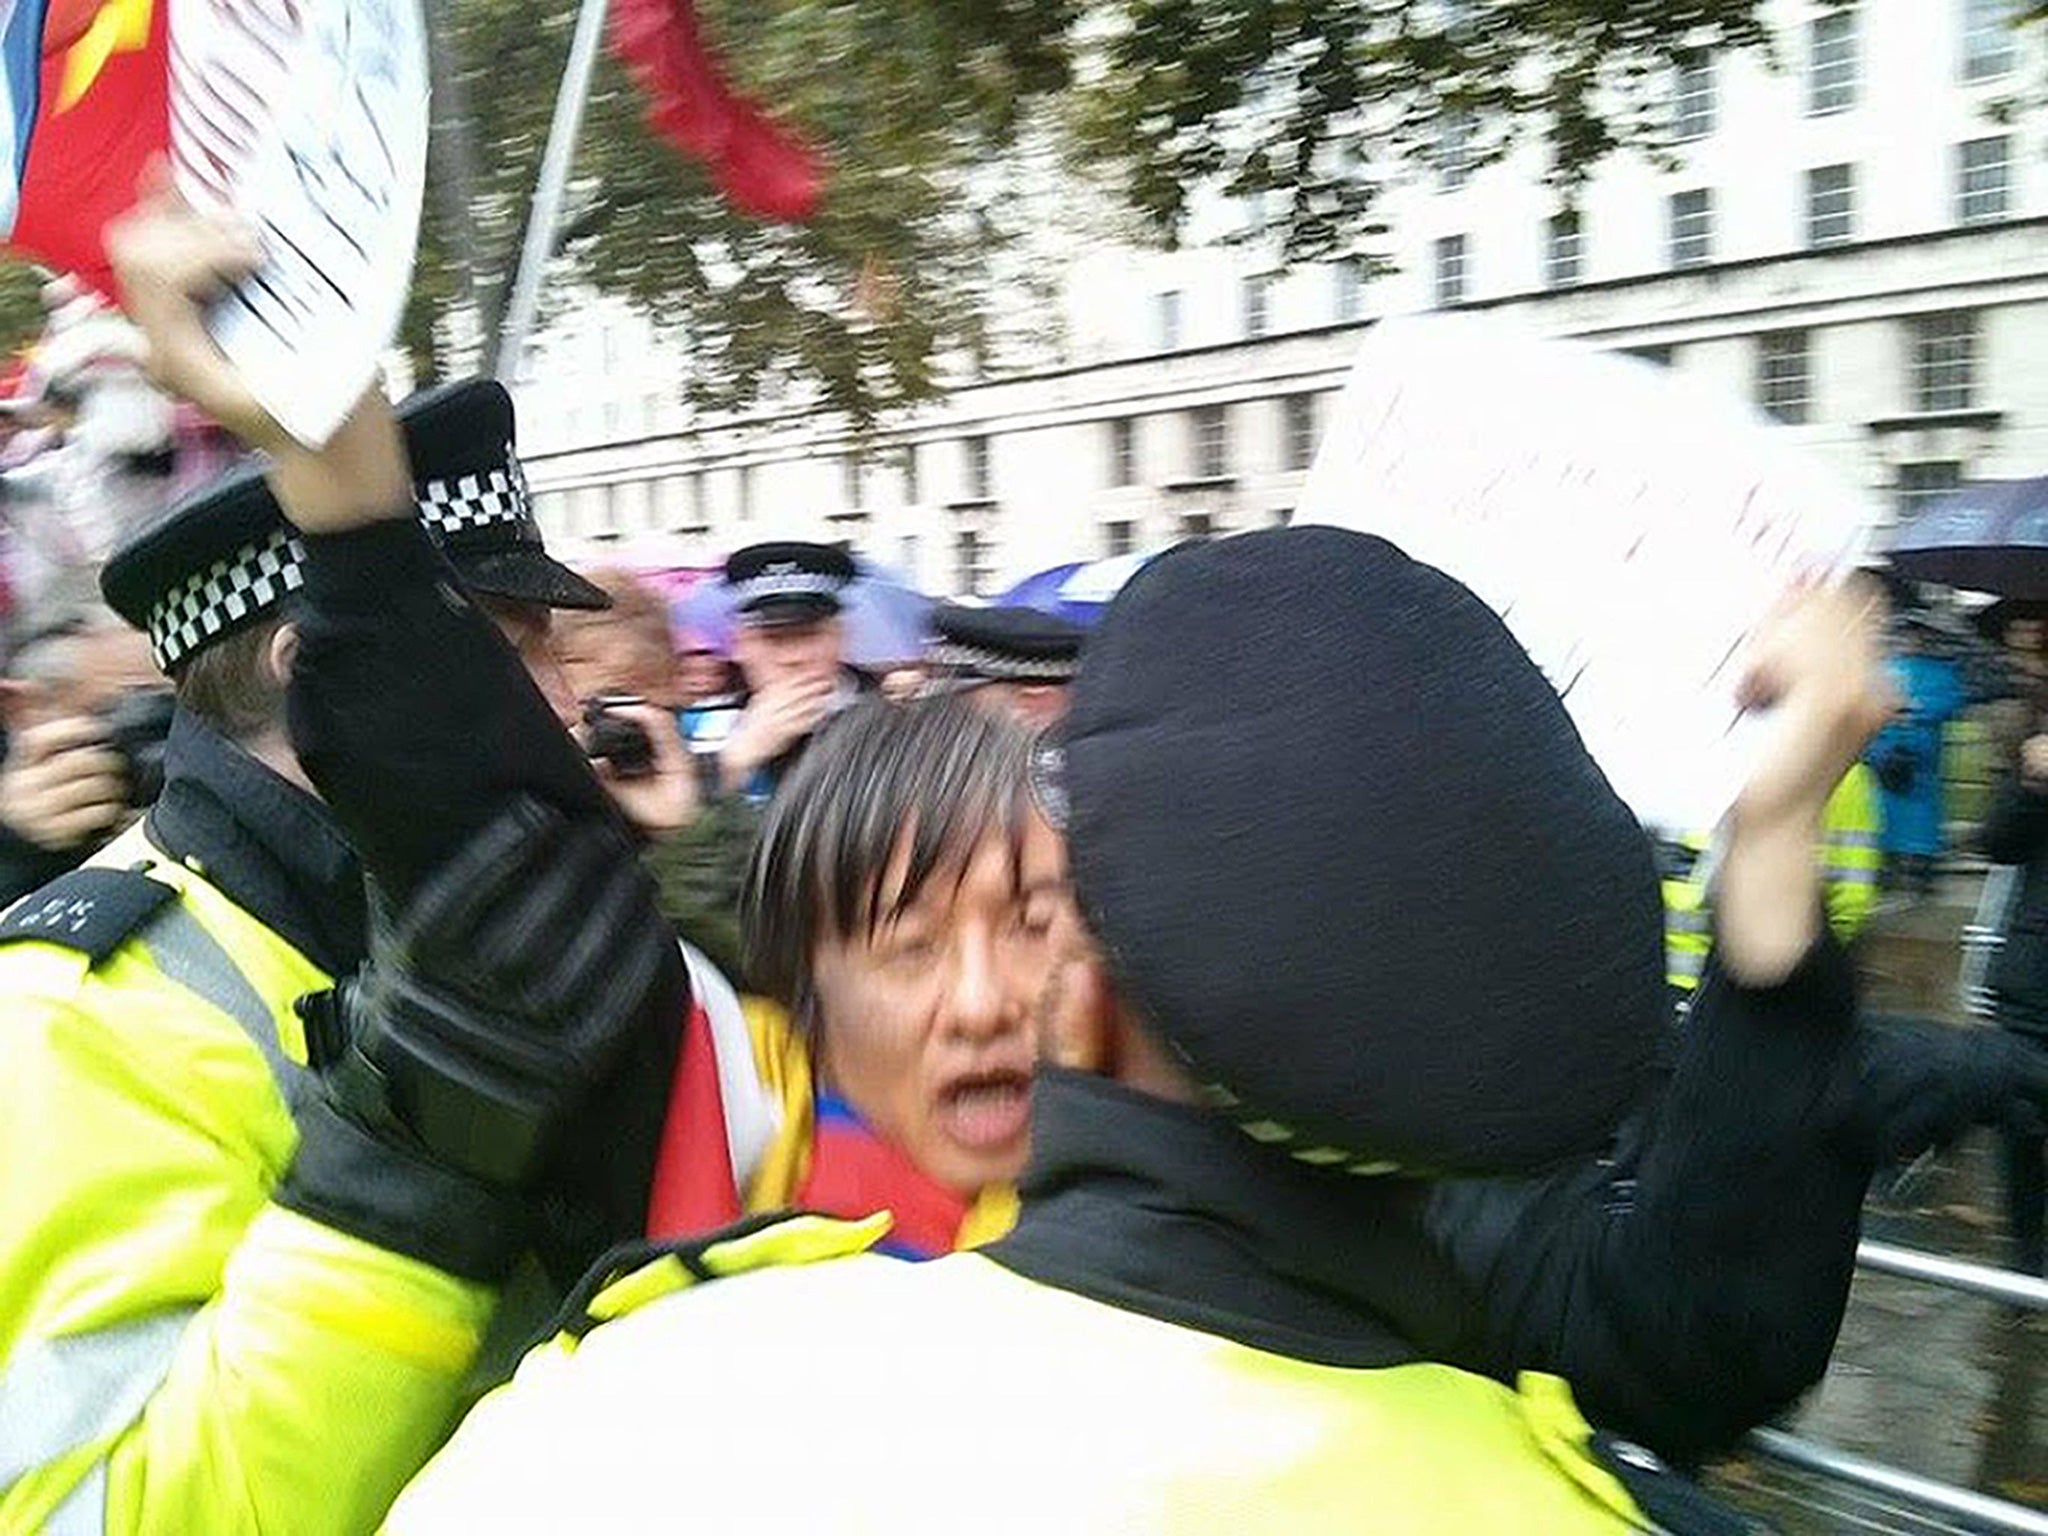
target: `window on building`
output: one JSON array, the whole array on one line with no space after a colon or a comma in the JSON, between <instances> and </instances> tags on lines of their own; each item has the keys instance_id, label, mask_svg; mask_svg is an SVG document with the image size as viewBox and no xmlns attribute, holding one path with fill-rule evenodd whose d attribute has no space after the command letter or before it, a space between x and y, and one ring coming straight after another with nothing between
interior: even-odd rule
<instances>
[{"instance_id":1,"label":"window on building","mask_svg":"<svg viewBox=\"0 0 2048 1536\"><path fill-rule=\"evenodd\" d=\"M992 500L992 484L990 440L984 435L966 437L963 444L967 499L984 502Z\"/></svg>"},{"instance_id":2,"label":"window on building","mask_svg":"<svg viewBox=\"0 0 2048 1536\"><path fill-rule=\"evenodd\" d=\"M1167 352L1179 350L1183 346L1182 295L1178 290L1169 290L1156 295L1154 300L1155 342L1158 350Z\"/></svg>"},{"instance_id":3,"label":"window on building","mask_svg":"<svg viewBox=\"0 0 2048 1536\"><path fill-rule=\"evenodd\" d=\"M1136 524L1127 520L1108 521L1102 525L1103 546L1106 557L1112 558L1131 555L1136 549Z\"/></svg>"},{"instance_id":4,"label":"window on building","mask_svg":"<svg viewBox=\"0 0 2048 1536\"><path fill-rule=\"evenodd\" d=\"M1957 147L1957 222L1966 225L1996 220L2007 216L2010 203L2010 136L1998 135L1964 142Z\"/></svg>"},{"instance_id":5,"label":"window on building","mask_svg":"<svg viewBox=\"0 0 2048 1536\"><path fill-rule=\"evenodd\" d=\"M1316 446L1317 416L1315 395L1304 393L1285 396L1282 401L1283 467L1289 471L1306 471L1312 462Z\"/></svg>"},{"instance_id":6,"label":"window on building","mask_svg":"<svg viewBox=\"0 0 2048 1536\"><path fill-rule=\"evenodd\" d=\"M1244 193L1239 200L1243 233L1251 237L1262 236L1270 226L1270 209L1271 199L1268 192L1262 189Z\"/></svg>"},{"instance_id":7,"label":"window on building","mask_svg":"<svg viewBox=\"0 0 2048 1536\"><path fill-rule=\"evenodd\" d=\"M2013 70L2016 58L2015 35L2020 9L2015 0L1961 0L1964 14L1962 76L1965 81L1974 82L2002 77Z\"/></svg>"},{"instance_id":8,"label":"window on building","mask_svg":"<svg viewBox=\"0 0 2048 1536\"><path fill-rule=\"evenodd\" d=\"M1853 239L1855 207L1855 167L1844 164L1809 169L1806 178L1807 205L1806 220L1807 243L1810 248L1822 248L1846 243Z\"/></svg>"},{"instance_id":9,"label":"window on building","mask_svg":"<svg viewBox=\"0 0 2048 1536\"><path fill-rule=\"evenodd\" d=\"M1704 139L1715 131L1715 110L1714 73L1711 57L1703 52L1686 55L1676 66L1673 85L1672 136L1676 142Z\"/></svg>"},{"instance_id":10,"label":"window on building","mask_svg":"<svg viewBox=\"0 0 2048 1536\"><path fill-rule=\"evenodd\" d=\"M689 509L688 518L691 525L698 529L708 529L710 522L709 492L706 472L700 469L692 472L689 478Z\"/></svg>"},{"instance_id":11,"label":"window on building","mask_svg":"<svg viewBox=\"0 0 2048 1536\"><path fill-rule=\"evenodd\" d=\"M870 520L868 513L857 511L842 511L830 514L827 519L830 531L830 541L844 545L851 552L857 552L865 546Z\"/></svg>"},{"instance_id":12,"label":"window on building","mask_svg":"<svg viewBox=\"0 0 2048 1536\"><path fill-rule=\"evenodd\" d=\"M1132 418L1118 418L1110 422L1110 484L1114 486L1129 486L1138 483L1138 454L1136 421Z\"/></svg>"},{"instance_id":13,"label":"window on building","mask_svg":"<svg viewBox=\"0 0 2048 1536\"><path fill-rule=\"evenodd\" d=\"M1912 324L1911 386L1914 411L1926 413L1970 410L1974 407L1977 387L1978 323L1976 312L1964 311L1918 317Z\"/></svg>"},{"instance_id":14,"label":"window on building","mask_svg":"<svg viewBox=\"0 0 2048 1536\"><path fill-rule=\"evenodd\" d=\"M1712 258L1713 232L1712 192L1706 188L1672 194L1669 206L1670 266L1676 270L1707 264Z\"/></svg>"},{"instance_id":15,"label":"window on building","mask_svg":"<svg viewBox=\"0 0 2048 1536\"><path fill-rule=\"evenodd\" d=\"M745 521L751 519L753 512L753 466L743 464L736 468L735 504L738 520Z\"/></svg>"},{"instance_id":16,"label":"window on building","mask_svg":"<svg viewBox=\"0 0 2048 1536\"><path fill-rule=\"evenodd\" d=\"M1756 397L1759 405L1778 420L1791 425L1808 421L1811 402L1810 345L1809 332L1799 329L1766 333L1757 338L1756 367Z\"/></svg>"},{"instance_id":17,"label":"window on building","mask_svg":"<svg viewBox=\"0 0 2048 1536\"><path fill-rule=\"evenodd\" d=\"M1189 414L1193 464L1196 478L1210 480L1226 479L1229 472L1228 409L1220 404L1198 408Z\"/></svg>"},{"instance_id":18,"label":"window on building","mask_svg":"<svg viewBox=\"0 0 2048 1536\"><path fill-rule=\"evenodd\" d=\"M1441 191L1455 191L1469 184L1474 168L1473 142L1475 125L1471 114L1463 111L1449 111L1439 115L1433 157Z\"/></svg>"},{"instance_id":19,"label":"window on building","mask_svg":"<svg viewBox=\"0 0 2048 1536\"><path fill-rule=\"evenodd\" d=\"M916 505L921 502L921 479L918 444L910 443L902 446L899 455L899 467L902 483L903 498L906 505Z\"/></svg>"},{"instance_id":20,"label":"window on building","mask_svg":"<svg viewBox=\"0 0 2048 1536\"><path fill-rule=\"evenodd\" d=\"M1206 513L1190 513L1182 516L1180 520L1180 537L1184 540L1202 540L1214 537L1216 530L1213 515Z\"/></svg>"},{"instance_id":21,"label":"window on building","mask_svg":"<svg viewBox=\"0 0 2048 1536\"><path fill-rule=\"evenodd\" d=\"M1962 463L1955 461L1924 461L1901 464L1899 468L1897 491L1900 517L1908 517L1930 502L1938 500L1959 488L1962 483Z\"/></svg>"},{"instance_id":22,"label":"window on building","mask_svg":"<svg viewBox=\"0 0 2048 1536\"><path fill-rule=\"evenodd\" d=\"M1546 227L1546 284L1553 289L1572 286L1581 280L1583 259L1583 239L1581 217L1576 211L1564 210L1551 217Z\"/></svg>"},{"instance_id":23,"label":"window on building","mask_svg":"<svg viewBox=\"0 0 2048 1536\"><path fill-rule=\"evenodd\" d=\"M1366 268L1362 258L1351 257L1340 260L1335 266L1333 275L1334 291L1334 311L1336 322L1345 324L1353 323L1362 318L1366 283Z\"/></svg>"},{"instance_id":24,"label":"window on building","mask_svg":"<svg viewBox=\"0 0 2048 1536\"><path fill-rule=\"evenodd\" d=\"M617 534L612 512L611 489L608 485L586 486L577 492L577 510L575 520L575 532L584 537L597 538Z\"/></svg>"},{"instance_id":25,"label":"window on building","mask_svg":"<svg viewBox=\"0 0 2048 1536\"><path fill-rule=\"evenodd\" d=\"M648 492L650 488L646 481L622 481L613 486L613 530L622 534L635 533L645 530L648 525Z\"/></svg>"},{"instance_id":26,"label":"window on building","mask_svg":"<svg viewBox=\"0 0 2048 1536\"><path fill-rule=\"evenodd\" d=\"M602 406L602 419L604 436L614 439L622 435L624 417L621 401L614 397L605 399Z\"/></svg>"},{"instance_id":27,"label":"window on building","mask_svg":"<svg viewBox=\"0 0 2048 1536\"><path fill-rule=\"evenodd\" d=\"M1808 78L1808 113L1818 115L1847 110L1855 105L1858 85L1858 17L1854 9L1844 8L1823 13L1811 22L1809 37Z\"/></svg>"},{"instance_id":28,"label":"window on building","mask_svg":"<svg viewBox=\"0 0 2048 1536\"><path fill-rule=\"evenodd\" d=\"M1468 252L1467 237L1462 234L1438 238L1434 244L1435 300L1437 307L1451 307L1464 301L1467 284Z\"/></svg>"},{"instance_id":29,"label":"window on building","mask_svg":"<svg viewBox=\"0 0 2048 1536\"><path fill-rule=\"evenodd\" d=\"M914 533L900 536L898 547L898 568L909 580L913 586L918 585L920 551L919 538Z\"/></svg>"},{"instance_id":30,"label":"window on building","mask_svg":"<svg viewBox=\"0 0 2048 1536\"><path fill-rule=\"evenodd\" d=\"M978 530L964 528L956 531L954 538L955 580L958 591L965 595L980 596L988 582L988 552L985 541Z\"/></svg>"},{"instance_id":31,"label":"window on building","mask_svg":"<svg viewBox=\"0 0 2048 1536\"><path fill-rule=\"evenodd\" d=\"M1255 274L1242 279L1241 296L1245 336L1255 339L1266 336L1270 330L1272 277L1268 274Z\"/></svg>"},{"instance_id":32,"label":"window on building","mask_svg":"<svg viewBox=\"0 0 2048 1536\"><path fill-rule=\"evenodd\" d=\"M672 475L661 481L658 488L658 517L662 527L671 532L686 532L697 531L698 526L695 522L696 505L694 477L689 475Z\"/></svg>"}]
</instances>

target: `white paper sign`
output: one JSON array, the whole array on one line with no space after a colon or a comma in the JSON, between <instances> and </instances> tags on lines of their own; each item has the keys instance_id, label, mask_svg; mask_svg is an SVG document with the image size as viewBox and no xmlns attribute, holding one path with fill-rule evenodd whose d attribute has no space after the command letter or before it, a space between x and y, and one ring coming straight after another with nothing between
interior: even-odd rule
<instances>
[{"instance_id":1,"label":"white paper sign","mask_svg":"<svg viewBox=\"0 0 2048 1536\"><path fill-rule=\"evenodd\" d=\"M256 227L267 256L266 265L219 303L208 318L214 337L279 423L309 446L324 443L374 378L383 353L395 335L407 294L418 230L428 134L428 66L419 0L176 0L171 16L173 157L180 189L200 206L231 207Z\"/></svg>"},{"instance_id":2,"label":"white paper sign","mask_svg":"<svg viewBox=\"0 0 2048 1536\"><path fill-rule=\"evenodd\" d=\"M1587 746L1622 796L1648 825L1675 830L1712 827L1726 810L1761 751L1760 721L1739 720L1733 693L1749 635L1793 575L1838 570L1860 557L1875 509L1748 407L1645 362L1538 336L1495 316L1428 316L1385 320L1368 335L1323 440L1295 519L1373 532L1461 580L1494 608L1561 692Z\"/></svg>"}]
</instances>

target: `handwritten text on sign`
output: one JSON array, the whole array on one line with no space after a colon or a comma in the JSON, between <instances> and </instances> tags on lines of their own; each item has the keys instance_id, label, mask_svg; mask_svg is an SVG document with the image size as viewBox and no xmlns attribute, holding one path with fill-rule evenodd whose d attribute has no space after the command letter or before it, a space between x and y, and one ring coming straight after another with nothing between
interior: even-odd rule
<instances>
[{"instance_id":1,"label":"handwritten text on sign","mask_svg":"<svg viewBox=\"0 0 2048 1536\"><path fill-rule=\"evenodd\" d=\"M417 0L185 0L172 14L172 154L181 190L197 204L233 209L258 229L267 257L265 265L221 300L209 319L215 338L280 424L307 444L325 442L372 379L398 325L410 278L424 177L428 94L424 30Z\"/></svg>"}]
</instances>

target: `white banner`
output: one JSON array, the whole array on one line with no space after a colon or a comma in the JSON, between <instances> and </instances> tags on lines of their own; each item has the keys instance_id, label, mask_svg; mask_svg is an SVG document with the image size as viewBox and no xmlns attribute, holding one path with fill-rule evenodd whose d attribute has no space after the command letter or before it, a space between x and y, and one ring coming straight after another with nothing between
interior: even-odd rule
<instances>
[{"instance_id":1,"label":"white banner","mask_svg":"<svg viewBox=\"0 0 2048 1536\"><path fill-rule=\"evenodd\" d=\"M1464 582L1494 608L1560 691L1591 753L1644 823L1672 830L1712 827L1728 808L1760 751L1761 721L1739 720L1733 692L1749 635L1793 575L1838 570L1860 557L1876 508L1832 477L1779 428L1744 406L1649 363L1535 335L1495 316L1440 315L1385 320L1370 331L1320 447L1295 520L1374 532Z\"/></svg>"},{"instance_id":2,"label":"white banner","mask_svg":"<svg viewBox=\"0 0 2048 1536\"><path fill-rule=\"evenodd\" d=\"M170 28L173 159L181 192L199 206L231 207L257 229L267 263L217 305L208 322L213 335L281 426L310 446L325 442L371 382L397 329L407 295L418 231L428 135L428 64L419 0L174 0Z\"/></svg>"}]
</instances>

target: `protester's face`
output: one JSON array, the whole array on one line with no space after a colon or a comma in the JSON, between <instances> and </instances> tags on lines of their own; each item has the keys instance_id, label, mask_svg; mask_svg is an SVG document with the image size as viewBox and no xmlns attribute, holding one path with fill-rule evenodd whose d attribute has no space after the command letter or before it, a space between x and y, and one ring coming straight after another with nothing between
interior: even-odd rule
<instances>
[{"instance_id":1,"label":"protester's face","mask_svg":"<svg viewBox=\"0 0 2048 1536\"><path fill-rule=\"evenodd\" d=\"M710 650L692 649L682 653L679 659L679 683L684 702L692 702L716 696L726 691L727 663L724 657Z\"/></svg>"},{"instance_id":2,"label":"protester's face","mask_svg":"<svg viewBox=\"0 0 2048 1536\"><path fill-rule=\"evenodd\" d=\"M1002 681L985 684L973 690L972 697L978 707L1006 715L1031 729L1039 729L1055 723L1065 715L1068 702L1068 687L1062 684Z\"/></svg>"},{"instance_id":3,"label":"protester's face","mask_svg":"<svg viewBox=\"0 0 2048 1536\"><path fill-rule=\"evenodd\" d=\"M742 626L736 645L736 656L750 690L757 693L833 680L841 664L841 623L837 617L808 623Z\"/></svg>"},{"instance_id":4,"label":"protester's face","mask_svg":"<svg viewBox=\"0 0 2048 1536\"><path fill-rule=\"evenodd\" d=\"M1023 862L1007 837L997 835L979 844L961 867L935 872L906 910L865 937L828 941L819 947L813 971L823 1077L877 1132L903 1150L924 1173L965 1194L1020 1176L1027 1156L1031 1081L1035 1055L1027 997L1011 981L1015 974L1043 966L1049 956L1051 901L1021 882ZM883 883L884 912L901 886L907 840Z\"/></svg>"},{"instance_id":5,"label":"protester's face","mask_svg":"<svg viewBox=\"0 0 2048 1536\"><path fill-rule=\"evenodd\" d=\"M672 706L676 669L674 656L662 640L607 613L565 612L555 617L552 630L554 651L572 693L584 699L606 694L635 696L659 705Z\"/></svg>"},{"instance_id":6,"label":"protester's face","mask_svg":"<svg viewBox=\"0 0 2048 1536\"><path fill-rule=\"evenodd\" d=\"M552 611L541 605L492 598L482 599L482 606L511 645L552 711L565 728L572 728L581 721L579 700L554 652L551 640Z\"/></svg>"}]
</instances>

